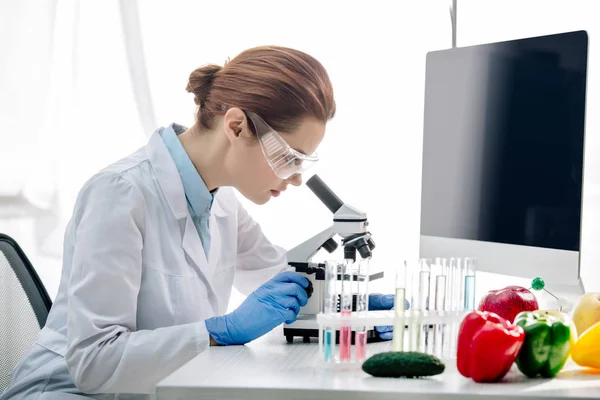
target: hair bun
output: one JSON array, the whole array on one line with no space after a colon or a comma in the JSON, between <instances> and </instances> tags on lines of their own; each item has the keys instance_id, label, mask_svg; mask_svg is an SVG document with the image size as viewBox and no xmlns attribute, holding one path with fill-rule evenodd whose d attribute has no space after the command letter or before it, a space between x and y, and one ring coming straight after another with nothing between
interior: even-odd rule
<instances>
[{"instance_id":1,"label":"hair bun","mask_svg":"<svg viewBox=\"0 0 600 400\"><path fill-rule=\"evenodd\" d=\"M214 80L218 72L222 70L221 66L214 64L209 64L196 69L191 73L186 90L191 93L195 93L195 98L194 100L196 104L202 107L207 100Z\"/></svg>"}]
</instances>

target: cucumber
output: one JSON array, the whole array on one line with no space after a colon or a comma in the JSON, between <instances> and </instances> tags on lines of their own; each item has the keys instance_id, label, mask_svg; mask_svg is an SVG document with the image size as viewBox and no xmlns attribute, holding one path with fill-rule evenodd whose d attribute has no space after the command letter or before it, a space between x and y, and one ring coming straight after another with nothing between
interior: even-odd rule
<instances>
[{"instance_id":1,"label":"cucumber","mask_svg":"<svg viewBox=\"0 0 600 400\"><path fill-rule=\"evenodd\" d=\"M362 366L363 371L375 377L392 377L396 378L401 377L411 378L424 377L438 375L444 372L445 368L445 364L436 356L419 352L382 352L374 355L365 361Z\"/></svg>"}]
</instances>

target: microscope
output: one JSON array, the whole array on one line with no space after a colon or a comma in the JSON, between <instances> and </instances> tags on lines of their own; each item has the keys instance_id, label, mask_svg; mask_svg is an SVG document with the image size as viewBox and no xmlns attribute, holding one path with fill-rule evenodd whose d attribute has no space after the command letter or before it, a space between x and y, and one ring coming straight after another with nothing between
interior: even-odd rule
<instances>
[{"instance_id":1,"label":"microscope","mask_svg":"<svg viewBox=\"0 0 600 400\"><path fill-rule=\"evenodd\" d=\"M343 202L317 175L314 175L305 183L333 214L333 225L287 252L287 260L288 266L308 278L312 286L312 293L306 306L301 308L297 319L293 324L284 324L284 335L288 343L292 343L295 337L302 337L305 342L309 342L311 337L318 337L319 333L316 315L323 310L324 295L325 265L311 261L320 249L325 249L329 254L337 250L338 244L333 236L340 235L345 259L356 260L357 254L364 259L371 257L375 244L368 229L367 215L361 211ZM369 282L383 277L383 272L368 275ZM368 334L368 339L374 339L378 336L372 329Z\"/></svg>"}]
</instances>

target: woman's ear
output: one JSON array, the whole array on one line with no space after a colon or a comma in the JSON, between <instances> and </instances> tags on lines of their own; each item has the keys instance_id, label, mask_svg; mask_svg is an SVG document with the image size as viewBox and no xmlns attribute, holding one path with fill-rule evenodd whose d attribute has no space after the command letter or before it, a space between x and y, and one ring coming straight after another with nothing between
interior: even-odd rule
<instances>
[{"instance_id":1,"label":"woman's ear","mask_svg":"<svg viewBox=\"0 0 600 400\"><path fill-rule=\"evenodd\" d=\"M248 121L245 113L239 108L234 107L229 109L224 116L223 123L224 130L226 135L231 142L240 138L251 138L252 136L250 129L248 125Z\"/></svg>"}]
</instances>

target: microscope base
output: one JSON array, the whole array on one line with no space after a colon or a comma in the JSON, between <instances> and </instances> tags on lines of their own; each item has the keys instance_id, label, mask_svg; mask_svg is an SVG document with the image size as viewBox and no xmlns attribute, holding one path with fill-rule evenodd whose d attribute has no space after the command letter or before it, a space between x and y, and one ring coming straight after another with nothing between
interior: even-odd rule
<instances>
[{"instance_id":1,"label":"microscope base","mask_svg":"<svg viewBox=\"0 0 600 400\"><path fill-rule=\"evenodd\" d=\"M299 315L297 321L291 324L285 324L284 326L283 333L286 338L287 343L293 343L295 338L302 338L305 343L311 342L311 338L318 339L319 335L318 323L315 315ZM367 331L367 342L369 343L382 341L379 337L376 331L373 329ZM339 344L339 330L336 333L336 344ZM354 330L351 337L352 344L354 344Z\"/></svg>"},{"instance_id":2,"label":"microscope base","mask_svg":"<svg viewBox=\"0 0 600 400\"><path fill-rule=\"evenodd\" d=\"M312 338L318 339L318 329L298 329L284 328L283 332L286 339L287 343L293 343L295 338L302 338L304 343L310 343ZM382 341L377 334L376 330L368 330L367 333L367 343L381 342ZM352 331L351 336L351 344L354 345L355 341L355 333L356 332ZM336 331L336 339L335 343L339 344L340 331Z\"/></svg>"}]
</instances>

